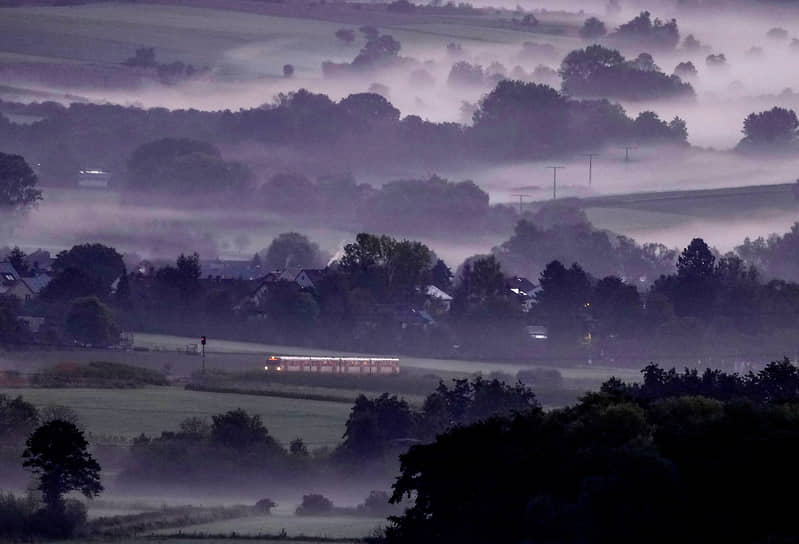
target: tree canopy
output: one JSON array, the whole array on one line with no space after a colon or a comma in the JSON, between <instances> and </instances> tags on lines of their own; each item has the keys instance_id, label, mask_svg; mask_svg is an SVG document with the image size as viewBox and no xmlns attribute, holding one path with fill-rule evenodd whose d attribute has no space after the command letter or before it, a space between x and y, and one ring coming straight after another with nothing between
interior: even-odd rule
<instances>
[{"instance_id":1,"label":"tree canopy","mask_svg":"<svg viewBox=\"0 0 799 544\"><path fill-rule=\"evenodd\" d=\"M744 137L741 142L742 146L748 145L757 146L767 145L774 146L789 144L795 141L799 127L799 119L794 111L779 107L775 107L770 110L750 114L744 119L743 131Z\"/></svg>"},{"instance_id":2,"label":"tree canopy","mask_svg":"<svg viewBox=\"0 0 799 544\"><path fill-rule=\"evenodd\" d=\"M68 335L77 342L98 347L106 347L118 343L120 331L112 312L108 307L95 296L76 298L72 303L66 318L65 329Z\"/></svg>"},{"instance_id":3,"label":"tree canopy","mask_svg":"<svg viewBox=\"0 0 799 544\"><path fill-rule=\"evenodd\" d=\"M88 451L88 444L82 432L72 423L59 420L52 420L37 428L26 442L26 448L23 454L24 466L30 469L40 479L38 488L42 491L46 505L53 512L63 509L63 495L71 491L79 491L90 499L102 492L103 488L100 482L100 466Z\"/></svg>"},{"instance_id":4,"label":"tree canopy","mask_svg":"<svg viewBox=\"0 0 799 544\"><path fill-rule=\"evenodd\" d=\"M9 208L15 210L22 209L34 204L42 198L42 192L35 188L38 180L36 175L22 156L10 154L0 153L0 208Z\"/></svg>"},{"instance_id":5,"label":"tree canopy","mask_svg":"<svg viewBox=\"0 0 799 544\"><path fill-rule=\"evenodd\" d=\"M410 499L411 505L402 515L393 517L386 531L387 543L455 541L469 543L498 542L618 543L655 542L733 542L790 541L795 533L791 507L773 488L775 482L791 487L799 483L799 477L792 468L799 449L799 429L796 424L797 368L786 361L771 363L762 373L743 377L709 369L705 373L665 371L653 365L645 369L643 385L626 384L614 378L603 384L601 392L586 395L576 405L546 412L534 408L509 418L497 418L441 433L433 443L414 447L401 457L401 472L393 487L392 503Z\"/></svg>"},{"instance_id":6,"label":"tree canopy","mask_svg":"<svg viewBox=\"0 0 799 544\"><path fill-rule=\"evenodd\" d=\"M163 138L140 146L134 150L128 162L129 181L127 187L134 190L179 194L218 193L226 191L241 191L248 187L252 173L241 163L224 161L218 149L210 143L184 138Z\"/></svg>"},{"instance_id":7,"label":"tree canopy","mask_svg":"<svg viewBox=\"0 0 799 544\"><path fill-rule=\"evenodd\" d=\"M666 75L655 65L651 55L644 53L632 61L627 61L618 51L598 45L592 45L585 48L572 51L563 60L559 71L563 79L562 90L569 95L576 96L602 97L635 100L644 100L660 98L689 97L694 96L694 91L690 84L682 81L677 75Z\"/></svg>"},{"instance_id":8,"label":"tree canopy","mask_svg":"<svg viewBox=\"0 0 799 544\"><path fill-rule=\"evenodd\" d=\"M268 248L259 253L266 270L281 270L294 267L305 268L319 268L325 265L326 260L318 245L302 234L294 232L280 234L274 238Z\"/></svg>"}]
</instances>

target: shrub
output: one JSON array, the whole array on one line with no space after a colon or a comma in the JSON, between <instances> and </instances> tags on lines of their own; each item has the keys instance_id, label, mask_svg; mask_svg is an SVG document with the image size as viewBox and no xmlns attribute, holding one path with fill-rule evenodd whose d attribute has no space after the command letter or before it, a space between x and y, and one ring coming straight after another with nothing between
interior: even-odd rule
<instances>
[{"instance_id":1,"label":"shrub","mask_svg":"<svg viewBox=\"0 0 799 544\"><path fill-rule=\"evenodd\" d=\"M271 509L278 504L268 498L264 498L256 502L255 507L254 506L256 512L268 515L271 514Z\"/></svg>"},{"instance_id":2,"label":"shrub","mask_svg":"<svg viewBox=\"0 0 799 544\"><path fill-rule=\"evenodd\" d=\"M559 389L563 387L563 379L560 371L553 369L534 368L532 369L519 371L516 378L521 382L529 386L535 391L542 389Z\"/></svg>"},{"instance_id":3,"label":"shrub","mask_svg":"<svg viewBox=\"0 0 799 544\"><path fill-rule=\"evenodd\" d=\"M140 387L150 385L169 385L166 378L160 371L129 365L122 363L96 361L85 364L71 363L62 363L45 369L39 374L33 376L31 380L32 385L40 387L70 387L127 388Z\"/></svg>"},{"instance_id":4,"label":"shrub","mask_svg":"<svg viewBox=\"0 0 799 544\"><path fill-rule=\"evenodd\" d=\"M304 495L301 505L298 506L295 513L299 516L327 515L333 513L333 505L332 501L320 494L310 494L308 495Z\"/></svg>"}]
</instances>

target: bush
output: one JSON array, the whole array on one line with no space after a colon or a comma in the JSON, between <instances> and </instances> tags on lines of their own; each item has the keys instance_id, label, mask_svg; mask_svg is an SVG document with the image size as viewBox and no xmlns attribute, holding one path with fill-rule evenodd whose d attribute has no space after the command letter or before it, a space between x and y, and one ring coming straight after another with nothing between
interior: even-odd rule
<instances>
[{"instance_id":1,"label":"bush","mask_svg":"<svg viewBox=\"0 0 799 544\"><path fill-rule=\"evenodd\" d=\"M553 369L534 368L532 369L519 371L516 378L521 382L529 386L535 391L546 389L561 389L563 386L563 378L559 370Z\"/></svg>"},{"instance_id":2,"label":"bush","mask_svg":"<svg viewBox=\"0 0 799 544\"><path fill-rule=\"evenodd\" d=\"M357 506L357 512L360 514L377 517L386 517L397 512L398 507L389 503L390 495L383 491L374 490L369 493L363 504Z\"/></svg>"},{"instance_id":3,"label":"bush","mask_svg":"<svg viewBox=\"0 0 799 544\"><path fill-rule=\"evenodd\" d=\"M30 520L39 505L37 501L31 496L24 498L17 498L12 493L4 494L0 493L0 538L7 540L16 540L28 535L29 530Z\"/></svg>"},{"instance_id":4,"label":"bush","mask_svg":"<svg viewBox=\"0 0 799 544\"><path fill-rule=\"evenodd\" d=\"M387 11L397 13L411 13L415 11L416 6L412 3L407 0L396 0L387 5Z\"/></svg>"},{"instance_id":5,"label":"bush","mask_svg":"<svg viewBox=\"0 0 799 544\"><path fill-rule=\"evenodd\" d=\"M110 309L95 296L76 298L72 303L65 324L66 333L77 342L96 347L107 347L118 343L120 335L119 328Z\"/></svg>"},{"instance_id":6,"label":"bush","mask_svg":"<svg viewBox=\"0 0 799 544\"><path fill-rule=\"evenodd\" d=\"M256 502L255 507L255 511L259 513L268 515L271 514L271 509L278 504L268 498L264 498Z\"/></svg>"},{"instance_id":7,"label":"bush","mask_svg":"<svg viewBox=\"0 0 799 544\"><path fill-rule=\"evenodd\" d=\"M18 498L10 494L0 494L0 540L4 541L27 540L37 537L57 539L71 538L85 533L87 516L87 509L83 503L75 499L66 500L63 509L55 511L40 508L41 503L35 496L29 495L23 498Z\"/></svg>"},{"instance_id":8,"label":"bush","mask_svg":"<svg viewBox=\"0 0 799 544\"><path fill-rule=\"evenodd\" d=\"M333 511L333 505L332 501L320 494L311 494L303 496L302 504L298 506L295 513L300 516L330 515Z\"/></svg>"},{"instance_id":9,"label":"bush","mask_svg":"<svg viewBox=\"0 0 799 544\"><path fill-rule=\"evenodd\" d=\"M166 378L160 371L120 363L97 361L85 364L71 363L62 363L45 369L40 373L31 377L31 384L38 387L70 387L125 388L141 387L151 385L163 386L169 384Z\"/></svg>"}]
</instances>

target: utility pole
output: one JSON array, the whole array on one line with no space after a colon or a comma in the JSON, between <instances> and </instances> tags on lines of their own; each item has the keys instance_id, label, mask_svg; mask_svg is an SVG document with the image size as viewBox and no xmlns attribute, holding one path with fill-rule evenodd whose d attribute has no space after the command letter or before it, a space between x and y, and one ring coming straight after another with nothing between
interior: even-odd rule
<instances>
[{"instance_id":1,"label":"utility pole","mask_svg":"<svg viewBox=\"0 0 799 544\"><path fill-rule=\"evenodd\" d=\"M592 183L592 160L594 156L598 156L598 153L588 153L583 155L587 156L589 159L589 167L588 182L588 186L591 187Z\"/></svg>"},{"instance_id":2,"label":"utility pole","mask_svg":"<svg viewBox=\"0 0 799 544\"><path fill-rule=\"evenodd\" d=\"M546 168L548 168L552 169L553 173L553 200L556 200L557 196L557 189L556 191L557 183L557 171L566 167L564 166L549 166Z\"/></svg>"},{"instance_id":3,"label":"utility pole","mask_svg":"<svg viewBox=\"0 0 799 544\"><path fill-rule=\"evenodd\" d=\"M625 162L629 163L630 161L629 156L629 152L631 149L635 149L638 147L633 145L632 145L628 145L626 146L622 146L623 149L625 149Z\"/></svg>"},{"instance_id":4,"label":"utility pole","mask_svg":"<svg viewBox=\"0 0 799 544\"><path fill-rule=\"evenodd\" d=\"M525 194L515 194L511 195L519 198L519 216L521 217L523 213L523 198L530 196L531 195Z\"/></svg>"}]
</instances>

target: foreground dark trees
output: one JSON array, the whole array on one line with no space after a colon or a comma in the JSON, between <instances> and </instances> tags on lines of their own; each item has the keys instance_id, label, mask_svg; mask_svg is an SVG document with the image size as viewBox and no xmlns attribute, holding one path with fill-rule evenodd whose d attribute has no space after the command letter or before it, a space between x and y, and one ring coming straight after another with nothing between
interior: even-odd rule
<instances>
[{"instance_id":1,"label":"foreground dark trees","mask_svg":"<svg viewBox=\"0 0 799 544\"><path fill-rule=\"evenodd\" d=\"M793 469L799 449L797 368L782 360L756 375L740 376L707 370L706 374L666 372L653 365L645 370L645 384L632 386L612 379L599 392L585 396L576 406L544 413L537 409L508 419L494 419L441 434L433 444L414 447L401 457L402 471L394 486L394 502L410 496L414 504L403 516L395 517L387 532L387 542L539 542L544 543L657 542L796 542L792 505L777 489L791 489L799 483L799 474Z\"/></svg>"},{"instance_id":2,"label":"foreground dark trees","mask_svg":"<svg viewBox=\"0 0 799 544\"><path fill-rule=\"evenodd\" d=\"M51 512L58 512L64 508L63 496L70 491L78 491L90 499L104 490L100 480L100 466L88 451L88 443L79 429L72 423L59 420L53 420L41 426L28 438L23 456L24 461L23 465L31 470L39 479L38 489L43 493L45 503Z\"/></svg>"}]
</instances>

